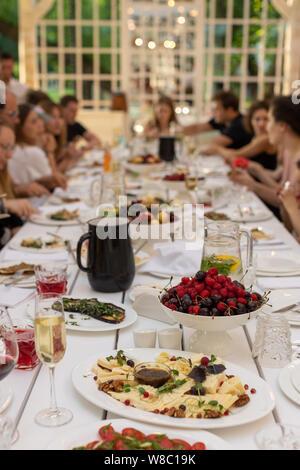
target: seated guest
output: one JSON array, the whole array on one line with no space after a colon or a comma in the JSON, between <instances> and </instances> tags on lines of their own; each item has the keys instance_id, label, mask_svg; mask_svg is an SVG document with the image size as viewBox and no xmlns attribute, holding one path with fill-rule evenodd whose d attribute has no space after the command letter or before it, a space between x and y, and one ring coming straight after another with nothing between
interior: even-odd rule
<instances>
[{"instance_id":1,"label":"seated guest","mask_svg":"<svg viewBox=\"0 0 300 470\"><path fill-rule=\"evenodd\" d=\"M214 149L213 146L217 145L223 147L238 149L248 144L252 140L252 135L245 129L243 116L239 111L239 98L230 91L219 90L221 91L216 92L212 99L213 118L209 122L203 123L199 123L185 127L184 132L185 135L194 135L215 130L219 130L222 134L213 139L211 144L212 148L208 147L203 153L210 154L214 153Z\"/></svg>"},{"instance_id":2,"label":"seated guest","mask_svg":"<svg viewBox=\"0 0 300 470\"><path fill-rule=\"evenodd\" d=\"M19 121L18 115L19 113L16 96L7 90L6 91L6 103L3 105L0 104L0 120L8 123L13 126L15 126Z\"/></svg>"},{"instance_id":3,"label":"seated guest","mask_svg":"<svg viewBox=\"0 0 300 470\"><path fill-rule=\"evenodd\" d=\"M76 97L71 95L67 95L62 98L60 102L63 112L64 117L67 127L67 141L72 142L77 140L81 137L87 141L86 149L96 148L101 146L101 142L96 135L86 129L83 125L76 121L77 116L79 108L79 103Z\"/></svg>"},{"instance_id":4,"label":"seated guest","mask_svg":"<svg viewBox=\"0 0 300 470\"><path fill-rule=\"evenodd\" d=\"M44 92L40 90L37 90L29 89L26 94L25 99L25 103L30 105L35 106L39 105L39 103L46 100L50 100L50 97Z\"/></svg>"},{"instance_id":5,"label":"seated guest","mask_svg":"<svg viewBox=\"0 0 300 470\"><path fill-rule=\"evenodd\" d=\"M14 134L11 128L6 124L0 123L0 195L6 195L0 198L0 213L9 213L11 217L0 220L0 249L23 224L21 217L28 217L37 212L32 206L27 199L16 199L16 195L14 191L14 185L7 171L7 162L10 157L14 143Z\"/></svg>"},{"instance_id":6,"label":"seated guest","mask_svg":"<svg viewBox=\"0 0 300 470\"><path fill-rule=\"evenodd\" d=\"M37 113L39 108L44 112L46 117L44 138L44 145L54 152L52 160L54 169L64 172L69 170L74 167L83 154L80 152L71 141L68 145L66 136L67 132L65 123L60 106L50 100L40 101L38 108L35 109Z\"/></svg>"},{"instance_id":7,"label":"seated guest","mask_svg":"<svg viewBox=\"0 0 300 470\"><path fill-rule=\"evenodd\" d=\"M218 153L222 155L228 163L232 163L237 157L241 157L249 159L252 161L260 163L264 168L271 170L275 170L277 166L277 149L270 143L267 131L268 117L269 106L267 102L263 101L256 101L250 108L245 118L245 127L253 136L253 138L249 144L237 150L231 150L219 146L215 146L215 153Z\"/></svg>"},{"instance_id":8,"label":"seated guest","mask_svg":"<svg viewBox=\"0 0 300 470\"><path fill-rule=\"evenodd\" d=\"M279 197L281 204L282 214L283 218L286 228L292 232L294 232L300 243L300 214L299 210L300 180L300 161L298 161L296 171L296 183L295 188L285 188L280 191Z\"/></svg>"},{"instance_id":9,"label":"seated guest","mask_svg":"<svg viewBox=\"0 0 300 470\"><path fill-rule=\"evenodd\" d=\"M0 57L0 79L6 84L6 89L15 95L17 100L18 104L25 102L25 95L27 91L27 86L21 83L13 77L14 65L14 59L12 55L7 52L3 52Z\"/></svg>"},{"instance_id":10,"label":"seated guest","mask_svg":"<svg viewBox=\"0 0 300 470\"><path fill-rule=\"evenodd\" d=\"M277 207L281 204L278 194L285 182L289 181L294 189L296 182L296 173L297 163L300 159L300 109L299 105L293 103L291 96L278 96L273 99L269 113L269 122L267 127L270 144L282 148L282 172L280 184L276 184L275 180L269 179L269 170L262 170L259 175L260 180L265 176L269 183L262 183L255 180L247 171L243 170L237 169L232 172L231 179L235 182L246 186L260 197L266 202ZM255 166L259 164L255 163Z\"/></svg>"},{"instance_id":11,"label":"seated guest","mask_svg":"<svg viewBox=\"0 0 300 470\"><path fill-rule=\"evenodd\" d=\"M3 157L5 161L5 167L6 173L2 175L2 179L4 178L6 182L6 186L7 192L11 197L38 197L49 194L48 190L43 186L38 183L34 182L25 184L16 184L13 180L9 175L7 171L7 163L12 157L13 152L15 147L15 135L12 127L7 123L0 123L1 128L0 143L0 147L3 152ZM3 180L1 184L4 184Z\"/></svg>"},{"instance_id":12,"label":"seated guest","mask_svg":"<svg viewBox=\"0 0 300 470\"><path fill-rule=\"evenodd\" d=\"M157 138L163 135L169 135L172 131L172 124L174 128L179 125L178 123L172 99L166 96L162 96L157 103L154 108L154 119L148 122L145 127L144 132L144 136L152 138Z\"/></svg>"},{"instance_id":13,"label":"seated guest","mask_svg":"<svg viewBox=\"0 0 300 470\"><path fill-rule=\"evenodd\" d=\"M16 141L17 145L14 151L11 159L8 164L9 172L17 184L36 182L44 185L47 189L51 190L57 187L61 187L66 190L66 179L61 173L52 171L50 162L45 151L38 147L37 143L40 138L40 134L43 129L40 124L41 120L29 105L19 105L19 117L20 121L16 128Z\"/></svg>"}]
</instances>

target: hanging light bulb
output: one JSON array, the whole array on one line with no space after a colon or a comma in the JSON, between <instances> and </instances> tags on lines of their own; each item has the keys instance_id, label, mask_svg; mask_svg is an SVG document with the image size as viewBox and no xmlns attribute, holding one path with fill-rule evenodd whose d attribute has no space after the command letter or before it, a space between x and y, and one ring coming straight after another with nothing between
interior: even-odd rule
<instances>
[{"instance_id":1,"label":"hanging light bulb","mask_svg":"<svg viewBox=\"0 0 300 470\"><path fill-rule=\"evenodd\" d=\"M152 50L154 50L156 48L156 44L155 41L149 41L148 44L148 48Z\"/></svg>"},{"instance_id":2,"label":"hanging light bulb","mask_svg":"<svg viewBox=\"0 0 300 470\"><path fill-rule=\"evenodd\" d=\"M137 47L141 47L143 44L144 43L142 38L139 37L135 39L135 44Z\"/></svg>"},{"instance_id":3,"label":"hanging light bulb","mask_svg":"<svg viewBox=\"0 0 300 470\"><path fill-rule=\"evenodd\" d=\"M177 19L177 23L181 25L185 24L186 20L184 16L179 16Z\"/></svg>"},{"instance_id":4,"label":"hanging light bulb","mask_svg":"<svg viewBox=\"0 0 300 470\"><path fill-rule=\"evenodd\" d=\"M173 8L174 6L175 8L175 0L168 0L168 6Z\"/></svg>"}]
</instances>

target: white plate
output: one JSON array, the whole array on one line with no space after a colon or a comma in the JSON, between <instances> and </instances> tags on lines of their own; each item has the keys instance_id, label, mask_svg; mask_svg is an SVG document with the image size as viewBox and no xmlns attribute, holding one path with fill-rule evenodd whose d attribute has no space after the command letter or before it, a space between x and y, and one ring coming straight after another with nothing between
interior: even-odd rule
<instances>
[{"instance_id":1,"label":"white plate","mask_svg":"<svg viewBox=\"0 0 300 470\"><path fill-rule=\"evenodd\" d=\"M198 442L203 442L206 446L207 450L233 450L229 443L211 433L204 431L195 431L191 430L187 431L175 431L155 426L146 425L125 419L114 419L112 420L98 421L94 423L80 427L66 430L62 433L54 440L50 444L47 448L47 450L71 450L75 447L80 447L94 441L99 439L98 430L102 427L111 424L115 430L120 433L126 428L133 428L138 430L147 435L156 433L165 434L171 439L182 439L191 444Z\"/></svg>"},{"instance_id":2,"label":"white plate","mask_svg":"<svg viewBox=\"0 0 300 470\"><path fill-rule=\"evenodd\" d=\"M64 246L53 248L46 248L48 247L38 248L26 247L22 246L22 241L25 239L16 239L14 238L9 244L9 248L17 251L21 251L29 253L39 254L47 254L59 252L67 250L66 246ZM45 243L53 240L54 237L50 236L48 237L33 237L34 238L41 238L42 242ZM27 238L31 238L31 237L27 237Z\"/></svg>"},{"instance_id":3,"label":"white plate","mask_svg":"<svg viewBox=\"0 0 300 470\"><path fill-rule=\"evenodd\" d=\"M270 254L262 254L257 257L257 271L263 272L263 273L267 272L280 274L283 273L294 273L300 271L300 263L296 256L291 255L293 254L288 254L273 250Z\"/></svg>"},{"instance_id":4,"label":"white plate","mask_svg":"<svg viewBox=\"0 0 300 470\"><path fill-rule=\"evenodd\" d=\"M238 222L246 222L246 223L263 221L268 220L274 216L270 213L265 211L265 210L253 208L254 215L248 214L243 214L243 216L240 215L238 211L233 211L229 214L228 214L231 219L232 220Z\"/></svg>"},{"instance_id":5,"label":"white plate","mask_svg":"<svg viewBox=\"0 0 300 470\"><path fill-rule=\"evenodd\" d=\"M36 287L36 283L35 276L33 273L33 275L17 283L16 287L22 287L27 288ZM8 267L17 265L23 262L22 260L18 261L4 261L0 263L0 268L6 268ZM34 262L24 261L25 262L23 263L35 265L40 263ZM0 279L7 279L12 275L8 275L6 276L0 275Z\"/></svg>"},{"instance_id":6,"label":"white plate","mask_svg":"<svg viewBox=\"0 0 300 470\"><path fill-rule=\"evenodd\" d=\"M300 362L299 364L295 366L293 370L291 372L291 381L294 387L299 394L300 394Z\"/></svg>"},{"instance_id":7,"label":"white plate","mask_svg":"<svg viewBox=\"0 0 300 470\"><path fill-rule=\"evenodd\" d=\"M231 414L215 420L209 419L200 419L186 418L180 419L152 413L132 407L128 407L114 399L107 394L98 390L97 386L90 371L95 364L100 356L105 357L116 354L116 351L104 351L100 348L98 353L80 363L73 369L72 376L73 385L78 392L87 400L95 405L122 416L128 418L152 424L179 428L200 429L218 429L238 426L252 422L262 418L270 413L273 409L275 405L275 399L272 390L266 382L256 375L241 367L228 362L226 362L228 373L239 376L243 384L249 384L249 388L255 388L257 393L251 396L251 400L247 406L237 409ZM176 356L190 357L191 353L181 351L154 349L126 349L124 353L136 361L143 362L150 362L164 351Z\"/></svg>"},{"instance_id":8,"label":"white plate","mask_svg":"<svg viewBox=\"0 0 300 470\"><path fill-rule=\"evenodd\" d=\"M300 361L295 361L297 362L293 362L282 369L280 373L278 378L280 387L283 393L291 400L295 403L299 405L300 405L300 395L294 387L291 381L291 377L293 372L298 365L299 367Z\"/></svg>"},{"instance_id":9,"label":"white plate","mask_svg":"<svg viewBox=\"0 0 300 470\"><path fill-rule=\"evenodd\" d=\"M31 222L39 225L58 226L70 226L79 225L79 221L77 220L63 221L52 220L47 214L35 214L31 216L30 221ZM80 213L79 216L80 218Z\"/></svg>"},{"instance_id":10,"label":"white plate","mask_svg":"<svg viewBox=\"0 0 300 470\"><path fill-rule=\"evenodd\" d=\"M125 309L125 318L122 323L116 324L111 324L100 321L92 318L86 315L78 314L70 312L65 312L66 329L74 331L93 332L99 332L112 331L122 329L127 327L135 323L137 319L137 315L135 311L131 308L120 303L112 301L113 304L120 307ZM34 314L35 306L34 302L27 305L27 313L30 318L34 318ZM67 298L77 298L74 296L64 296ZM110 301L104 300L103 301L108 303ZM100 301L102 299L97 299Z\"/></svg>"}]
</instances>

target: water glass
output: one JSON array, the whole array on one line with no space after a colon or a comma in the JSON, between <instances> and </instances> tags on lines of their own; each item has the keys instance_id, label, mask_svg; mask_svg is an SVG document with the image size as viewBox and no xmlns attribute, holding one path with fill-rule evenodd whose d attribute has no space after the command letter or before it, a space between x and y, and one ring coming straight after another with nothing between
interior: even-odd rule
<instances>
[{"instance_id":1,"label":"water glass","mask_svg":"<svg viewBox=\"0 0 300 470\"><path fill-rule=\"evenodd\" d=\"M255 439L257 445L260 450L300 450L300 427L292 425L278 424L273 426L266 429L261 430L256 434Z\"/></svg>"},{"instance_id":2,"label":"water glass","mask_svg":"<svg viewBox=\"0 0 300 470\"><path fill-rule=\"evenodd\" d=\"M258 318L255 342L253 350L253 356L258 358L264 367L273 368L281 368L291 362L292 358L292 350L290 326L286 318L282 314L268 313L263 313Z\"/></svg>"},{"instance_id":3,"label":"water glass","mask_svg":"<svg viewBox=\"0 0 300 470\"><path fill-rule=\"evenodd\" d=\"M29 321L20 319L14 319L13 324L15 331L17 341L19 350L19 354L18 361L15 367L16 369L25 370L32 370L38 365L39 361L35 348L34 332L34 328L33 324Z\"/></svg>"},{"instance_id":4,"label":"water glass","mask_svg":"<svg viewBox=\"0 0 300 470\"><path fill-rule=\"evenodd\" d=\"M55 263L47 263L42 266L38 264L35 268L35 272L37 289L40 294L55 293L62 295L66 294L67 288L67 267L66 263L60 263L56 261Z\"/></svg>"}]
</instances>

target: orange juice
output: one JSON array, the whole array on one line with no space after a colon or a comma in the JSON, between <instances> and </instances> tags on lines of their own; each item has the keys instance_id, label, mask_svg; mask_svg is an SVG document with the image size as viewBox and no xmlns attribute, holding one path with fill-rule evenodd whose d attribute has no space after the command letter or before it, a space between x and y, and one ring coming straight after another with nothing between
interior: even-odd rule
<instances>
[{"instance_id":1,"label":"orange juice","mask_svg":"<svg viewBox=\"0 0 300 470\"><path fill-rule=\"evenodd\" d=\"M110 172L111 162L111 153L108 147L105 149L104 158L104 173L108 173Z\"/></svg>"}]
</instances>

